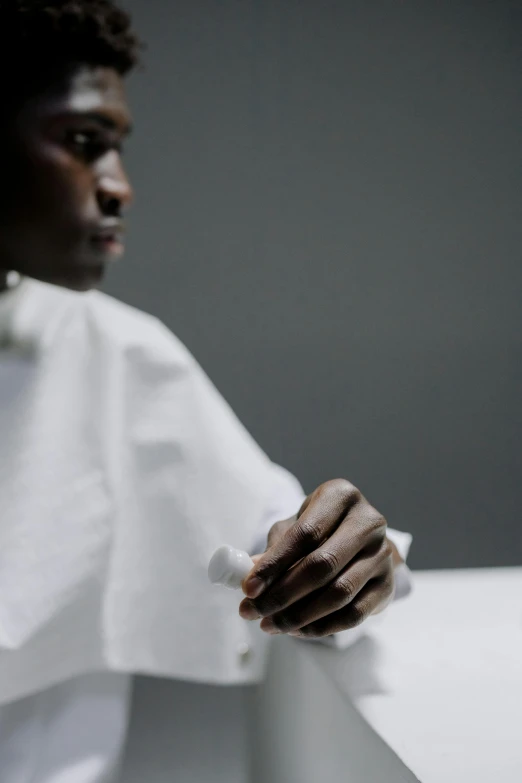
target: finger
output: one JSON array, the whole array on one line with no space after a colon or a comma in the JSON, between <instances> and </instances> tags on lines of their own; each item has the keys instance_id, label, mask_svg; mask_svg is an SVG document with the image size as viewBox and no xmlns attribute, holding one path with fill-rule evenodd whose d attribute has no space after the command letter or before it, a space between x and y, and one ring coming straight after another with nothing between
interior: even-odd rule
<instances>
[{"instance_id":1,"label":"finger","mask_svg":"<svg viewBox=\"0 0 522 783\"><path fill-rule=\"evenodd\" d=\"M353 506L340 525L322 545L304 558L292 569L288 571L253 602L261 616L268 616L281 611L314 592L330 584L363 550L367 550L367 556L378 555L382 548L381 558L386 558L392 555L386 541L386 523L383 517L368 504Z\"/></svg>"},{"instance_id":2,"label":"finger","mask_svg":"<svg viewBox=\"0 0 522 783\"><path fill-rule=\"evenodd\" d=\"M366 585L349 605L317 621L303 627L297 631L293 631L290 635L308 639L321 638L357 627L372 615L384 604L389 603L393 594L393 571L385 576L372 580Z\"/></svg>"},{"instance_id":3,"label":"finger","mask_svg":"<svg viewBox=\"0 0 522 783\"><path fill-rule=\"evenodd\" d=\"M297 630L336 612L353 602L370 581L380 578L384 578L393 571L390 548L386 545L379 548L377 552L373 549L355 560L330 584L325 588L316 592L286 609L262 620L261 625L262 630L269 633L286 633Z\"/></svg>"},{"instance_id":4,"label":"finger","mask_svg":"<svg viewBox=\"0 0 522 783\"><path fill-rule=\"evenodd\" d=\"M294 515L287 519L279 521L272 525L268 534L266 551L272 545L276 543L279 539L283 537L288 528L295 523L297 519L297 515ZM243 580L241 585L244 592L246 583L253 572L254 568L264 555L263 553L250 556L254 566L249 572ZM254 618L246 618L250 620Z\"/></svg>"},{"instance_id":5,"label":"finger","mask_svg":"<svg viewBox=\"0 0 522 783\"><path fill-rule=\"evenodd\" d=\"M297 521L274 545L270 547L255 567L245 582L244 591L249 598L255 598L270 586L273 582L293 565L319 546L329 534L335 530L349 508L361 499L359 491L348 482L339 480L329 482L323 485L313 494L309 503Z\"/></svg>"},{"instance_id":6,"label":"finger","mask_svg":"<svg viewBox=\"0 0 522 783\"><path fill-rule=\"evenodd\" d=\"M297 515L285 520L276 523L272 526L268 535L268 543L267 550L271 542L274 543L283 536L286 531L291 524L296 523ZM246 620L256 620L260 618L260 615L253 603L249 598L244 598L240 604L239 611L240 615ZM254 566L262 559L263 554L251 555ZM253 570L253 568L242 582L242 588L245 592L245 584Z\"/></svg>"},{"instance_id":7,"label":"finger","mask_svg":"<svg viewBox=\"0 0 522 783\"><path fill-rule=\"evenodd\" d=\"M267 537L267 545L265 552L274 545L281 539L282 539L286 532L297 520L299 514L294 514L292 517L279 521L272 525Z\"/></svg>"}]
</instances>

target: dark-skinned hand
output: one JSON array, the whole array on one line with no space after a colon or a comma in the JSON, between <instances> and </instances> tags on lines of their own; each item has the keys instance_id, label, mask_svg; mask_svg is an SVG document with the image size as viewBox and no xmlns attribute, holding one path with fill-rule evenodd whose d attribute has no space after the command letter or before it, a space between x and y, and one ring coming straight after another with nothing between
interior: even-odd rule
<instances>
[{"instance_id":1,"label":"dark-skinned hand","mask_svg":"<svg viewBox=\"0 0 522 783\"><path fill-rule=\"evenodd\" d=\"M401 560L396 549L386 537L386 521L349 481L339 479L324 483L308 496L295 517L277 523L270 529L266 553L253 557L255 565L242 584L246 597L241 603L239 613L244 619L253 620L262 618L261 629L270 634L284 633L305 638L320 638L356 627L371 615L382 611L392 600L394 592L394 568Z\"/></svg>"}]
</instances>

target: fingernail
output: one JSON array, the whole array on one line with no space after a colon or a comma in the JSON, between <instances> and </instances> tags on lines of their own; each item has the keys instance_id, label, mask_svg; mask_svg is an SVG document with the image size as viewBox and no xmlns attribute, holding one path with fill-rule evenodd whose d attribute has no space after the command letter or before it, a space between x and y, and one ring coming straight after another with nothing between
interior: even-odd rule
<instances>
[{"instance_id":1,"label":"fingernail","mask_svg":"<svg viewBox=\"0 0 522 783\"><path fill-rule=\"evenodd\" d=\"M263 581L255 576L248 579L245 583L245 592L249 598L256 598L264 591L265 585Z\"/></svg>"},{"instance_id":2,"label":"fingernail","mask_svg":"<svg viewBox=\"0 0 522 783\"><path fill-rule=\"evenodd\" d=\"M243 619L251 621L259 619L261 616L252 602L248 600L244 600L240 605L239 611L240 615Z\"/></svg>"},{"instance_id":3,"label":"fingernail","mask_svg":"<svg viewBox=\"0 0 522 783\"><path fill-rule=\"evenodd\" d=\"M287 635L298 638L303 636L303 634L299 631L292 631L287 633L289 634Z\"/></svg>"},{"instance_id":4,"label":"fingernail","mask_svg":"<svg viewBox=\"0 0 522 783\"><path fill-rule=\"evenodd\" d=\"M268 634L273 635L280 634L281 632L276 626L271 618L265 618L262 622L260 626L261 630Z\"/></svg>"}]
</instances>

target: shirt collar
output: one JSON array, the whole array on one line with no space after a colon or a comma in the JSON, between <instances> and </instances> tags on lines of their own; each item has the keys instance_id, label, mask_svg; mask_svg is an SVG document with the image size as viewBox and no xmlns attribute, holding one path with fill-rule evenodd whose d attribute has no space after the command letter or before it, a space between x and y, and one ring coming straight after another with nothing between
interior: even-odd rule
<instances>
[{"instance_id":1,"label":"shirt collar","mask_svg":"<svg viewBox=\"0 0 522 783\"><path fill-rule=\"evenodd\" d=\"M24 277L17 287L0 294L0 350L12 352L30 357L45 350L49 345L56 331L60 315L64 312L60 306L63 302L63 294L59 288Z\"/></svg>"},{"instance_id":2,"label":"shirt collar","mask_svg":"<svg viewBox=\"0 0 522 783\"><path fill-rule=\"evenodd\" d=\"M22 298L23 298L26 280L22 280L15 288L6 290L0 293L0 348L4 349L11 347L13 342L12 333L13 322L16 316L17 311Z\"/></svg>"}]
</instances>

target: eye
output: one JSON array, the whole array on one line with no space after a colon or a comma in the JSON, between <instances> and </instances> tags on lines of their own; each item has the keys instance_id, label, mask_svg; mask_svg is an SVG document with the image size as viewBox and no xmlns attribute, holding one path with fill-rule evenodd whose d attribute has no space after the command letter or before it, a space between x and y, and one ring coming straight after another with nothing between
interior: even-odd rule
<instances>
[{"instance_id":1,"label":"eye","mask_svg":"<svg viewBox=\"0 0 522 783\"><path fill-rule=\"evenodd\" d=\"M97 134L93 131L82 131L72 130L67 133L67 142L70 144L79 148L84 148L96 142L97 138L96 139Z\"/></svg>"},{"instance_id":2,"label":"eye","mask_svg":"<svg viewBox=\"0 0 522 783\"><path fill-rule=\"evenodd\" d=\"M70 130L66 136L66 144L72 151L76 155L90 161L100 157L112 147L110 141L97 131L91 130Z\"/></svg>"},{"instance_id":3,"label":"eye","mask_svg":"<svg viewBox=\"0 0 522 783\"><path fill-rule=\"evenodd\" d=\"M70 140L75 144L79 146L83 146L91 142L93 134L82 132L73 132Z\"/></svg>"}]
</instances>

